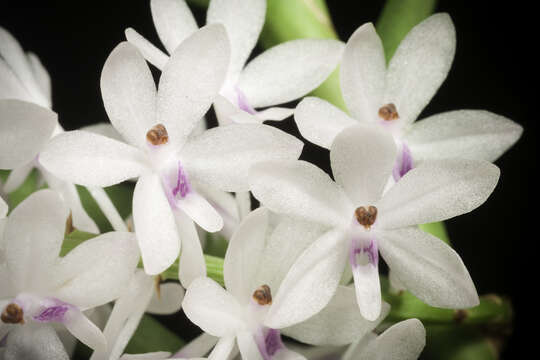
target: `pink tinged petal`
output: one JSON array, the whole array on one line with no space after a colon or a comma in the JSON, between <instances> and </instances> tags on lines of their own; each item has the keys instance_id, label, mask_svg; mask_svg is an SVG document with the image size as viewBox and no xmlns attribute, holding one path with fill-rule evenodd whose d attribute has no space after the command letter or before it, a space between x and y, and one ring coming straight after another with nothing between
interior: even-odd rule
<instances>
[{"instance_id":1,"label":"pink tinged petal","mask_svg":"<svg viewBox=\"0 0 540 360\"><path fill-rule=\"evenodd\" d=\"M280 214L297 217L328 226L348 227L354 208L342 189L325 173L314 165L304 161L269 161L252 166L250 170L250 187L255 197L271 210Z\"/></svg>"},{"instance_id":2,"label":"pink tinged petal","mask_svg":"<svg viewBox=\"0 0 540 360\"><path fill-rule=\"evenodd\" d=\"M454 57L456 44L455 29L449 15L445 13L440 13L431 16L413 28L401 43L389 64L386 79L386 89L382 105L389 103L395 104L398 114L405 124L413 122L434 95L446 77Z\"/></svg>"},{"instance_id":3,"label":"pink tinged petal","mask_svg":"<svg viewBox=\"0 0 540 360\"><path fill-rule=\"evenodd\" d=\"M197 24L189 8L184 0L153 0L150 2L151 8L152 16L156 30L161 41L169 53L172 54L178 46L189 36L198 30Z\"/></svg>"},{"instance_id":4,"label":"pink tinged petal","mask_svg":"<svg viewBox=\"0 0 540 360\"><path fill-rule=\"evenodd\" d=\"M237 339L238 347L240 351L242 359L263 360L271 360L271 355L266 352L264 335L262 333L259 339L255 340L255 336L252 332L244 331L237 334ZM275 349L271 349L273 354ZM278 338L279 336L279 330L278 332Z\"/></svg>"},{"instance_id":5,"label":"pink tinged petal","mask_svg":"<svg viewBox=\"0 0 540 360\"><path fill-rule=\"evenodd\" d=\"M234 335L237 331L245 326L244 317L244 309L233 296L211 279L202 277L193 281L187 290L182 305L184 311L187 317L196 325L211 335L221 337Z\"/></svg>"},{"instance_id":6,"label":"pink tinged petal","mask_svg":"<svg viewBox=\"0 0 540 360\"><path fill-rule=\"evenodd\" d=\"M153 314L163 315L174 314L180 310L185 291L183 287L176 283L165 283L160 285L160 291L159 295L154 292L154 294L146 311Z\"/></svg>"},{"instance_id":7,"label":"pink tinged petal","mask_svg":"<svg viewBox=\"0 0 540 360\"><path fill-rule=\"evenodd\" d=\"M197 278L206 276L206 266L203 252L196 228L194 223L189 216L180 210L176 210L174 214L178 231L182 245L182 250L180 255L179 270L178 276L183 286L186 288Z\"/></svg>"},{"instance_id":8,"label":"pink tinged petal","mask_svg":"<svg viewBox=\"0 0 540 360\"><path fill-rule=\"evenodd\" d=\"M243 67L251 52L255 46L264 23L266 10L266 0L214 0L209 5L207 13L207 24L220 23L224 25L231 43L231 63L229 73L233 79L239 74Z\"/></svg>"},{"instance_id":9,"label":"pink tinged petal","mask_svg":"<svg viewBox=\"0 0 540 360\"><path fill-rule=\"evenodd\" d=\"M496 186L500 172L497 167L487 162L462 159L448 159L439 161L426 161L410 171L396 184L388 191L377 205L379 211L378 220L378 226L385 229L393 229L420 224L445 220L463 214L470 212L485 202Z\"/></svg>"},{"instance_id":10,"label":"pink tinged petal","mask_svg":"<svg viewBox=\"0 0 540 360\"><path fill-rule=\"evenodd\" d=\"M229 357L233 351L234 346L236 337L234 336L229 336L221 337L212 351L208 356L208 360L218 360L229 359Z\"/></svg>"},{"instance_id":11,"label":"pink tinged petal","mask_svg":"<svg viewBox=\"0 0 540 360\"><path fill-rule=\"evenodd\" d=\"M340 81L343 97L349 111L353 117L363 122L374 122L377 118L379 108L384 105L382 101L384 91L386 70L386 63L384 51L380 37L378 36L372 23L367 23L358 28L349 39L346 45L341 66Z\"/></svg>"},{"instance_id":12,"label":"pink tinged petal","mask_svg":"<svg viewBox=\"0 0 540 360\"><path fill-rule=\"evenodd\" d=\"M262 256L266 243L266 237L269 218L268 210L264 208L259 208L247 216L241 223L231 239L225 256L223 270L225 283L227 290L237 298L239 302L245 305L249 303L254 290L263 284L256 283L256 276L261 264Z\"/></svg>"},{"instance_id":13,"label":"pink tinged petal","mask_svg":"<svg viewBox=\"0 0 540 360\"><path fill-rule=\"evenodd\" d=\"M490 161L495 161L518 140L523 131L522 127L516 123L502 116L484 110L458 110L435 115L413 124L410 131L406 135L405 139L410 145L415 157L420 160L441 159L454 157Z\"/></svg>"},{"instance_id":14,"label":"pink tinged petal","mask_svg":"<svg viewBox=\"0 0 540 360\"><path fill-rule=\"evenodd\" d=\"M199 356L203 356L208 353L216 344L220 339L216 337L210 335L203 332L203 333L191 341L181 348L178 352L173 355L174 358L191 358ZM232 337L232 342L234 345L234 337Z\"/></svg>"},{"instance_id":15,"label":"pink tinged petal","mask_svg":"<svg viewBox=\"0 0 540 360\"><path fill-rule=\"evenodd\" d=\"M405 288L430 306L455 309L472 307L479 304L479 298L472 280L463 262L457 253L446 244L439 239L414 227L383 232L380 247L381 253L388 265L396 275Z\"/></svg>"},{"instance_id":16,"label":"pink tinged petal","mask_svg":"<svg viewBox=\"0 0 540 360\"><path fill-rule=\"evenodd\" d=\"M417 319L409 319L393 325L382 334L371 341L367 345L354 359L371 360L416 360L420 355L426 343L426 332L421 322Z\"/></svg>"},{"instance_id":17,"label":"pink tinged petal","mask_svg":"<svg viewBox=\"0 0 540 360\"><path fill-rule=\"evenodd\" d=\"M28 52L27 55L34 77L39 88L44 97L44 98L48 100L48 107L50 107L52 99L51 79L49 74L47 70L46 70L38 56L34 53Z\"/></svg>"},{"instance_id":18,"label":"pink tinged petal","mask_svg":"<svg viewBox=\"0 0 540 360\"><path fill-rule=\"evenodd\" d=\"M145 38L132 28L125 29L126 40L137 48L145 59L156 67L162 71L170 57L152 44Z\"/></svg>"},{"instance_id":19,"label":"pink tinged petal","mask_svg":"<svg viewBox=\"0 0 540 360\"><path fill-rule=\"evenodd\" d=\"M245 94L252 107L265 107L288 102L302 97L317 87L329 76L339 63L344 49L344 44L336 40L318 39L300 39L286 42L269 49L250 62L241 73L238 86Z\"/></svg>"},{"instance_id":20,"label":"pink tinged petal","mask_svg":"<svg viewBox=\"0 0 540 360\"><path fill-rule=\"evenodd\" d=\"M17 100L0 100L0 114L2 114L0 121L0 169L12 169L28 163L33 160L36 156L45 146L49 140L57 123L57 114L50 110L34 104Z\"/></svg>"},{"instance_id":21,"label":"pink tinged petal","mask_svg":"<svg viewBox=\"0 0 540 360\"><path fill-rule=\"evenodd\" d=\"M362 244L362 239L352 238L349 256L349 260L352 270L356 294L357 303L361 313L364 318L369 321L374 321L380 316L382 307L382 302L380 285L378 267L378 247L377 240L373 238L364 240L369 240L369 244Z\"/></svg>"},{"instance_id":22,"label":"pink tinged petal","mask_svg":"<svg viewBox=\"0 0 540 360\"><path fill-rule=\"evenodd\" d=\"M59 286L54 292L54 296L78 307L82 310L102 305L119 297L125 286L129 281L138 262L139 256L133 233L123 232L110 232L84 242L68 253L65 257L61 258L57 268L57 272L54 277Z\"/></svg>"},{"instance_id":23,"label":"pink tinged petal","mask_svg":"<svg viewBox=\"0 0 540 360\"><path fill-rule=\"evenodd\" d=\"M82 131L71 131L57 135L50 141L45 149L40 153L39 162L46 169L61 179L77 184L88 186L109 186L138 176L147 171L146 158L143 152L133 146L99 135Z\"/></svg>"},{"instance_id":24,"label":"pink tinged petal","mask_svg":"<svg viewBox=\"0 0 540 360\"><path fill-rule=\"evenodd\" d=\"M207 111L218 94L225 78L229 61L230 47L225 28L221 25L215 24L203 27L185 40L172 54L160 77L157 104L157 121L165 126L168 132L170 141L177 146L182 146L190 134Z\"/></svg>"},{"instance_id":25,"label":"pink tinged petal","mask_svg":"<svg viewBox=\"0 0 540 360\"><path fill-rule=\"evenodd\" d=\"M33 102L33 97L26 89L5 61L0 56L0 99L16 99L28 102Z\"/></svg>"},{"instance_id":26,"label":"pink tinged petal","mask_svg":"<svg viewBox=\"0 0 540 360\"><path fill-rule=\"evenodd\" d=\"M174 216L173 211L163 189L159 176L154 174L149 174L139 178L135 188L133 199L133 216L136 235L140 250L145 270L149 275L155 275L160 273L169 267L178 256L180 249L180 241Z\"/></svg>"},{"instance_id":27,"label":"pink tinged petal","mask_svg":"<svg viewBox=\"0 0 540 360\"><path fill-rule=\"evenodd\" d=\"M359 125L349 128L338 135L331 147L330 156L332 171L337 183L341 185L351 200L357 206L372 204L379 200L391 174L396 160L396 147L392 136L378 127Z\"/></svg>"},{"instance_id":28,"label":"pink tinged petal","mask_svg":"<svg viewBox=\"0 0 540 360\"><path fill-rule=\"evenodd\" d=\"M187 143L182 153L185 158L185 165L189 174L194 181L212 186L225 191L246 191L250 189L248 182L248 171L252 166L261 162L271 160L280 161L297 159L300 155L303 145L301 141L286 133L270 126L253 124L237 124L233 126L222 126L207 130L203 135Z\"/></svg>"},{"instance_id":29,"label":"pink tinged petal","mask_svg":"<svg viewBox=\"0 0 540 360\"><path fill-rule=\"evenodd\" d=\"M345 233L340 230L330 230L313 243L310 247L306 249L293 265L274 296L272 304L264 321L265 325L271 328L278 329L296 324L307 319L321 311L333 297L337 288L345 266L348 252L344 240Z\"/></svg>"},{"instance_id":30,"label":"pink tinged petal","mask_svg":"<svg viewBox=\"0 0 540 360\"><path fill-rule=\"evenodd\" d=\"M345 129L351 126L359 124L358 122L350 117L345 113L333 105L326 101L315 97L305 97L298 105L295 110L294 115L295 120L300 132L304 138L313 143L324 148L329 149L337 135Z\"/></svg>"},{"instance_id":31,"label":"pink tinged petal","mask_svg":"<svg viewBox=\"0 0 540 360\"><path fill-rule=\"evenodd\" d=\"M122 42L111 52L104 65L101 76L101 91L105 108L111 122L128 142L142 149L146 149L146 133L155 124L156 100L156 87L150 70L145 60L136 47L127 42Z\"/></svg>"},{"instance_id":32,"label":"pink tinged petal","mask_svg":"<svg viewBox=\"0 0 540 360\"><path fill-rule=\"evenodd\" d=\"M69 357L64 348L53 327L48 325L26 324L26 325L17 327L12 330L7 338L5 350L3 354L3 360L9 360L69 360Z\"/></svg>"},{"instance_id":33,"label":"pink tinged petal","mask_svg":"<svg viewBox=\"0 0 540 360\"><path fill-rule=\"evenodd\" d=\"M67 208L58 195L50 190L42 190L33 194L26 199L13 210L7 221L4 235L6 260L7 268L13 283L21 290L29 291L46 288L50 283L51 268L57 261L64 235L66 222L69 212Z\"/></svg>"},{"instance_id":34,"label":"pink tinged petal","mask_svg":"<svg viewBox=\"0 0 540 360\"><path fill-rule=\"evenodd\" d=\"M397 158L392 171L392 175L395 182L399 181L399 180L413 168L413 158L410 149L406 143L402 143L400 152Z\"/></svg>"},{"instance_id":35,"label":"pink tinged petal","mask_svg":"<svg viewBox=\"0 0 540 360\"><path fill-rule=\"evenodd\" d=\"M10 173L4 185L3 189L6 193L10 193L14 191L20 187L24 182L34 167L34 160L24 165L19 166L13 169Z\"/></svg>"}]
</instances>

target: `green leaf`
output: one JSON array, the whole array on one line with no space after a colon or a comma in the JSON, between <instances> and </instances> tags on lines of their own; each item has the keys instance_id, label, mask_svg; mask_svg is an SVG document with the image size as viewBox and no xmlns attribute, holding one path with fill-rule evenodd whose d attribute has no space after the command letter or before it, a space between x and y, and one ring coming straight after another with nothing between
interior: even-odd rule
<instances>
[{"instance_id":1,"label":"green leaf","mask_svg":"<svg viewBox=\"0 0 540 360\"><path fill-rule=\"evenodd\" d=\"M480 331L472 329L455 326L426 326L427 338L427 343L423 353L424 357L440 360L493 360L498 359L498 350L496 346L497 342L490 338Z\"/></svg>"},{"instance_id":2,"label":"green leaf","mask_svg":"<svg viewBox=\"0 0 540 360\"><path fill-rule=\"evenodd\" d=\"M125 353L136 354L158 351L167 351L172 353L176 352L186 343L174 333L163 325L156 319L149 315L144 315L135 333L126 347Z\"/></svg>"}]
</instances>

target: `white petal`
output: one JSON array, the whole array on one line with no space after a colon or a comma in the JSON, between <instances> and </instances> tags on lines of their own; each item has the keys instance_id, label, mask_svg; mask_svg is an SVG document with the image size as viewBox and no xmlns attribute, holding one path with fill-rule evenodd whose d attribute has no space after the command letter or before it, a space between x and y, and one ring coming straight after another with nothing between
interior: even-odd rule
<instances>
[{"instance_id":1,"label":"white petal","mask_svg":"<svg viewBox=\"0 0 540 360\"><path fill-rule=\"evenodd\" d=\"M8 210L8 206L6 202L0 197L0 219L2 219L5 217L6 217ZM3 230L2 232L1 231L0 234L3 234ZM0 236L1 237L3 238L3 236Z\"/></svg>"},{"instance_id":2,"label":"white petal","mask_svg":"<svg viewBox=\"0 0 540 360\"><path fill-rule=\"evenodd\" d=\"M358 122L350 117L345 113L333 105L326 101L315 97L306 97L300 102L295 110L294 115L295 120L300 132L304 138L313 143L329 150L336 136L347 127L358 124Z\"/></svg>"},{"instance_id":3,"label":"white petal","mask_svg":"<svg viewBox=\"0 0 540 360\"><path fill-rule=\"evenodd\" d=\"M132 28L125 29L126 40L137 48L145 59L162 71L166 64L169 59L169 56L156 47L145 38Z\"/></svg>"},{"instance_id":4,"label":"white petal","mask_svg":"<svg viewBox=\"0 0 540 360\"><path fill-rule=\"evenodd\" d=\"M203 332L203 333L188 343L184 346L176 353L174 355L175 358L181 357L182 358L192 358L198 356L203 356L209 352L215 346L219 339L219 338L210 335ZM233 340L234 343L234 337Z\"/></svg>"},{"instance_id":5,"label":"white petal","mask_svg":"<svg viewBox=\"0 0 540 360\"><path fill-rule=\"evenodd\" d=\"M247 331L237 333L237 341L240 352L243 359L258 360L264 360L255 341L254 337L252 333Z\"/></svg>"},{"instance_id":6,"label":"white petal","mask_svg":"<svg viewBox=\"0 0 540 360\"><path fill-rule=\"evenodd\" d=\"M125 142L121 134L109 123L96 123L87 126L81 127L80 130L81 130L101 135L118 141Z\"/></svg>"},{"instance_id":7,"label":"white petal","mask_svg":"<svg viewBox=\"0 0 540 360\"><path fill-rule=\"evenodd\" d=\"M224 81L229 61L230 48L225 28L221 25L213 24L202 28L186 39L172 54L164 69L160 78L157 103L158 121L166 127L169 135L169 141L181 146L210 107L217 95Z\"/></svg>"},{"instance_id":8,"label":"white petal","mask_svg":"<svg viewBox=\"0 0 540 360\"><path fill-rule=\"evenodd\" d=\"M50 107L52 98L51 80L50 76L48 72L45 68L36 54L29 52L27 55L34 77L39 88L44 96L44 98L48 100L48 107Z\"/></svg>"},{"instance_id":9,"label":"white petal","mask_svg":"<svg viewBox=\"0 0 540 360\"><path fill-rule=\"evenodd\" d=\"M262 254L265 247L266 237L269 218L268 210L264 208L259 208L247 216L241 223L229 242L229 245L224 260L223 271L225 283L227 290L235 296L241 303L246 304L250 301L251 296L256 288L264 284L256 284L256 275L261 263Z\"/></svg>"},{"instance_id":10,"label":"white petal","mask_svg":"<svg viewBox=\"0 0 540 360\"><path fill-rule=\"evenodd\" d=\"M382 101L384 91L386 70L386 63L384 51L381 39L377 34L372 23L366 23L357 29L350 38L346 45L341 66L340 81L343 97L348 109L352 116L361 121L371 122L376 120L379 108L384 105Z\"/></svg>"},{"instance_id":11,"label":"white petal","mask_svg":"<svg viewBox=\"0 0 540 360\"><path fill-rule=\"evenodd\" d=\"M228 359L232 352L235 344L236 336L228 336L220 338L216 345L210 354L207 360L219 360Z\"/></svg>"},{"instance_id":12,"label":"white petal","mask_svg":"<svg viewBox=\"0 0 540 360\"><path fill-rule=\"evenodd\" d=\"M353 215L353 207L341 188L331 180L329 176L317 167L305 161L273 161L254 165L250 171L250 186L255 197L271 210L280 214L300 217L306 220L315 222L330 226L348 226Z\"/></svg>"},{"instance_id":13,"label":"white petal","mask_svg":"<svg viewBox=\"0 0 540 360\"><path fill-rule=\"evenodd\" d=\"M165 283L160 285L160 294L155 293L151 300L150 304L148 305L147 312L154 314L163 315L173 314L180 310L182 301L185 293L184 288L180 285L176 283Z\"/></svg>"},{"instance_id":14,"label":"white petal","mask_svg":"<svg viewBox=\"0 0 540 360\"><path fill-rule=\"evenodd\" d=\"M54 137L40 154L39 161L46 169L61 179L86 186L110 186L142 174L147 168L145 155L141 151L134 147L106 137L88 132L75 130L63 133Z\"/></svg>"},{"instance_id":15,"label":"white petal","mask_svg":"<svg viewBox=\"0 0 540 360\"><path fill-rule=\"evenodd\" d=\"M0 99L16 99L28 102L33 102L34 100L32 96L26 89L5 61L0 56Z\"/></svg>"},{"instance_id":16,"label":"white petal","mask_svg":"<svg viewBox=\"0 0 540 360\"><path fill-rule=\"evenodd\" d=\"M424 302L431 306L455 309L474 307L479 304L479 298L472 280L463 262L457 253L441 240L414 227L381 233L380 251L388 265L407 289Z\"/></svg>"},{"instance_id":17,"label":"white petal","mask_svg":"<svg viewBox=\"0 0 540 360\"><path fill-rule=\"evenodd\" d=\"M386 229L390 229L445 220L471 211L485 202L497 184L500 172L497 167L487 162L482 161L459 159L449 159L437 161L427 161L410 171L396 184L387 192L377 206L379 211L378 220L379 226Z\"/></svg>"},{"instance_id":18,"label":"white petal","mask_svg":"<svg viewBox=\"0 0 540 360\"><path fill-rule=\"evenodd\" d=\"M354 359L371 360L416 360L420 355L426 343L426 332L421 322L416 319L408 319L392 326L379 336L372 341L368 343L367 347Z\"/></svg>"},{"instance_id":19,"label":"white petal","mask_svg":"<svg viewBox=\"0 0 540 360\"><path fill-rule=\"evenodd\" d=\"M223 226L223 220L221 216L206 199L195 191L191 191L183 198L177 201L176 205L190 217L194 221L205 230L209 232L215 232L220 230Z\"/></svg>"},{"instance_id":20,"label":"white petal","mask_svg":"<svg viewBox=\"0 0 540 360\"><path fill-rule=\"evenodd\" d=\"M383 104L391 103L395 104L398 114L404 123L412 123L434 95L446 77L451 66L455 51L456 41L454 25L448 14L440 13L431 16L413 28L401 43L396 51L389 64L386 80L386 87Z\"/></svg>"},{"instance_id":21,"label":"white petal","mask_svg":"<svg viewBox=\"0 0 540 360\"><path fill-rule=\"evenodd\" d=\"M7 265L12 281L18 288L26 291L37 290L47 286L50 281L47 277L50 273L52 266L56 263L64 236L66 223L69 211L58 195L50 190L41 190L31 195L15 208L10 215L7 221L4 233L5 248Z\"/></svg>"},{"instance_id":22,"label":"white petal","mask_svg":"<svg viewBox=\"0 0 540 360\"><path fill-rule=\"evenodd\" d=\"M171 354L170 352L165 352L161 351L159 352L155 352L140 354L125 354L120 357L120 360L160 360L169 359Z\"/></svg>"},{"instance_id":23,"label":"white petal","mask_svg":"<svg viewBox=\"0 0 540 360\"><path fill-rule=\"evenodd\" d=\"M331 147L330 156L332 171L337 183L342 186L351 200L358 206L362 206L372 204L379 200L390 177L396 160L397 151L393 137L385 130L380 127L357 125L342 132L336 137Z\"/></svg>"},{"instance_id":24,"label":"white petal","mask_svg":"<svg viewBox=\"0 0 540 360\"><path fill-rule=\"evenodd\" d=\"M9 333L7 339L6 348L2 358L5 360L70 360L54 329L48 325L41 325L27 324L18 327Z\"/></svg>"},{"instance_id":25,"label":"white petal","mask_svg":"<svg viewBox=\"0 0 540 360\"><path fill-rule=\"evenodd\" d=\"M155 275L160 273L169 267L178 256L180 249L180 242L176 224L172 209L170 204L164 193L160 179L155 173L140 177L135 187L133 198L133 217L136 234L145 270L150 275Z\"/></svg>"},{"instance_id":26,"label":"white petal","mask_svg":"<svg viewBox=\"0 0 540 360\"><path fill-rule=\"evenodd\" d=\"M11 169L28 163L34 159L37 154L41 151L49 140L57 123L57 114L50 110L34 104L25 102L18 100L1 100L0 103L0 136L0 169Z\"/></svg>"},{"instance_id":27,"label":"white petal","mask_svg":"<svg viewBox=\"0 0 540 360\"><path fill-rule=\"evenodd\" d=\"M83 310L101 305L119 297L130 279L137 264L139 256L133 233L123 232L110 232L83 242L61 259L58 268L58 274L54 279L62 284L54 293L54 296L64 301L79 307Z\"/></svg>"},{"instance_id":28,"label":"white petal","mask_svg":"<svg viewBox=\"0 0 540 360\"><path fill-rule=\"evenodd\" d=\"M220 23L224 25L231 43L231 64L229 72L235 78L239 74L252 50L255 46L265 20L266 4L266 0L213 0L209 5L207 13L207 24Z\"/></svg>"},{"instance_id":29,"label":"white petal","mask_svg":"<svg viewBox=\"0 0 540 360\"><path fill-rule=\"evenodd\" d=\"M297 159L300 155L303 145L298 139L280 130L266 125L248 124L237 124L233 126L222 126L208 130L202 135L187 144L182 153L185 157L185 165L190 176L198 182L207 184L226 191L249 191L248 178L248 170L256 163L269 160L290 160Z\"/></svg>"},{"instance_id":30,"label":"white petal","mask_svg":"<svg viewBox=\"0 0 540 360\"><path fill-rule=\"evenodd\" d=\"M175 211L174 214L182 245L182 250L180 255L179 270L179 278L183 286L187 288L195 278L206 276L206 266L203 252L196 228L194 223L186 214L181 211Z\"/></svg>"},{"instance_id":31,"label":"white petal","mask_svg":"<svg viewBox=\"0 0 540 360\"><path fill-rule=\"evenodd\" d=\"M264 322L266 326L275 329L291 326L307 319L316 314L325 307L335 294L344 268L347 256L347 248L343 241L344 233L340 230L331 230L322 236L306 249L290 269L275 296Z\"/></svg>"},{"instance_id":32,"label":"white petal","mask_svg":"<svg viewBox=\"0 0 540 360\"><path fill-rule=\"evenodd\" d=\"M145 60L136 47L127 42L123 42L116 46L107 59L101 74L101 92L105 108L111 122L128 142L143 149L147 147L146 134L155 123L156 101L156 87L150 70Z\"/></svg>"},{"instance_id":33,"label":"white petal","mask_svg":"<svg viewBox=\"0 0 540 360\"><path fill-rule=\"evenodd\" d=\"M275 105L285 103L302 97L320 85L332 72L336 67L341 59L344 47L343 43L335 40L321 39L297 39L280 44L266 51L251 61L241 73L238 86L246 96L250 105L255 108Z\"/></svg>"},{"instance_id":34,"label":"white petal","mask_svg":"<svg viewBox=\"0 0 540 360\"><path fill-rule=\"evenodd\" d=\"M354 281L355 290L357 303L361 314L364 318L370 321L374 321L379 318L382 310L382 301L378 266L368 263L364 265L352 266L352 270Z\"/></svg>"},{"instance_id":35,"label":"white petal","mask_svg":"<svg viewBox=\"0 0 540 360\"><path fill-rule=\"evenodd\" d=\"M34 167L34 160L28 163L17 167L11 171L4 185L3 189L6 193L10 193L14 191L20 187L24 182Z\"/></svg>"},{"instance_id":36,"label":"white petal","mask_svg":"<svg viewBox=\"0 0 540 360\"><path fill-rule=\"evenodd\" d=\"M362 317L358 309L354 288L339 286L334 296L328 305L317 314L303 322L282 330L284 334L304 343L316 345L332 346L349 344L364 336L368 333L374 330L377 325L384 319L390 310L390 306L384 302L382 311L377 321L368 321Z\"/></svg>"},{"instance_id":37,"label":"white petal","mask_svg":"<svg viewBox=\"0 0 540 360\"><path fill-rule=\"evenodd\" d=\"M223 228L219 231L229 240L239 223L239 205L233 195L227 192L210 187L211 186L198 185L196 191L202 195L221 216L223 220Z\"/></svg>"},{"instance_id":38,"label":"white petal","mask_svg":"<svg viewBox=\"0 0 540 360\"><path fill-rule=\"evenodd\" d=\"M83 343L92 349L98 351L106 350L107 344L105 337L99 328L93 323L78 309L71 309L66 315L66 319L64 320L64 324L70 333Z\"/></svg>"},{"instance_id":39,"label":"white petal","mask_svg":"<svg viewBox=\"0 0 540 360\"><path fill-rule=\"evenodd\" d=\"M221 337L235 334L237 330L244 326L243 313L243 309L234 297L211 279L202 277L193 281L187 290L183 302L182 307L187 317L196 325L211 335Z\"/></svg>"},{"instance_id":40,"label":"white petal","mask_svg":"<svg viewBox=\"0 0 540 360\"><path fill-rule=\"evenodd\" d=\"M406 135L405 140L410 147L415 160L441 159L454 157L490 161L494 161L499 157L518 140L524 130L521 126L504 117L487 111L477 110L458 110L435 115L413 124L410 132Z\"/></svg>"},{"instance_id":41,"label":"white petal","mask_svg":"<svg viewBox=\"0 0 540 360\"><path fill-rule=\"evenodd\" d=\"M153 21L161 41L169 53L172 54L181 42L198 29L196 22L189 8L184 0L152 0L150 2Z\"/></svg>"}]
</instances>

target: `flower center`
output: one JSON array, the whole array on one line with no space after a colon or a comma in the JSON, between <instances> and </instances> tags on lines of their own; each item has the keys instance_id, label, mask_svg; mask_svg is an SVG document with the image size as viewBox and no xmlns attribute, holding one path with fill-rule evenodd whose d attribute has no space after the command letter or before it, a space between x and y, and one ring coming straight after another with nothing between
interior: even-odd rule
<instances>
[{"instance_id":1,"label":"flower center","mask_svg":"<svg viewBox=\"0 0 540 360\"><path fill-rule=\"evenodd\" d=\"M360 225L364 226L365 229L369 230L371 226L375 223L377 216L377 208L374 206L368 206L367 208L364 206L359 206L355 211L355 216L357 221Z\"/></svg>"},{"instance_id":2,"label":"flower center","mask_svg":"<svg viewBox=\"0 0 540 360\"><path fill-rule=\"evenodd\" d=\"M261 285L253 294L253 299L260 305L270 305L272 302L271 288L267 285Z\"/></svg>"},{"instance_id":3,"label":"flower center","mask_svg":"<svg viewBox=\"0 0 540 360\"><path fill-rule=\"evenodd\" d=\"M146 136L147 140L150 144L151 144L155 146L166 144L168 141L168 133L164 125L162 124L158 124L154 126L147 132Z\"/></svg>"},{"instance_id":4,"label":"flower center","mask_svg":"<svg viewBox=\"0 0 540 360\"><path fill-rule=\"evenodd\" d=\"M4 310L1 315L1 319L3 323L10 324L24 324L24 313L22 308L18 305L14 303L9 303Z\"/></svg>"},{"instance_id":5,"label":"flower center","mask_svg":"<svg viewBox=\"0 0 540 360\"><path fill-rule=\"evenodd\" d=\"M395 120L399 118L399 115L396 108L395 104L391 103L385 105L380 108L378 113L381 118L387 121Z\"/></svg>"}]
</instances>

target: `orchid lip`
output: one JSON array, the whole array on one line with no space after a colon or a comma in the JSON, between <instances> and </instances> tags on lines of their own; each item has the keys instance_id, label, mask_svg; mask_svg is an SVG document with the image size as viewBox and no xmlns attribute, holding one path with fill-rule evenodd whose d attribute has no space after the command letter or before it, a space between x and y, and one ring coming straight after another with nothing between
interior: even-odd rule
<instances>
[{"instance_id":1,"label":"orchid lip","mask_svg":"<svg viewBox=\"0 0 540 360\"><path fill-rule=\"evenodd\" d=\"M402 142L401 151L397 159L392 172L393 177L396 182L400 180L404 176L411 170L413 169L413 159L412 154L409 147L404 143Z\"/></svg>"},{"instance_id":2,"label":"orchid lip","mask_svg":"<svg viewBox=\"0 0 540 360\"><path fill-rule=\"evenodd\" d=\"M245 94L237 87L235 87L235 90L237 94L237 103L239 108L244 111L254 116L257 112L249 103Z\"/></svg>"},{"instance_id":3,"label":"orchid lip","mask_svg":"<svg viewBox=\"0 0 540 360\"><path fill-rule=\"evenodd\" d=\"M349 256L349 261L351 266L355 268L359 266L363 266L369 264L376 267L378 266L378 249L377 242L375 238L370 237L369 241L369 245L366 246L360 239L354 237L351 241ZM368 260L363 263L358 260L360 259Z\"/></svg>"},{"instance_id":4,"label":"orchid lip","mask_svg":"<svg viewBox=\"0 0 540 360\"><path fill-rule=\"evenodd\" d=\"M275 329L267 328L264 327L259 329L259 330L255 336L255 340L258 348L263 360L272 360L274 356L280 350L285 349L284 345L281 338L280 331Z\"/></svg>"},{"instance_id":5,"label":"orchid lip","mask_svg":"<svg viewBox=\"0 0 540 360\"><path fill-rule=\"evenodd\" d=\"M176 169L165 174L163 180L163 184L165 188L165 192L170 203L173 208L179 207L177 205L178 201L185 198L192 190L191 186L189 182L187 174L180 161L177 161Z\"/></svg>"}]
</instances>

